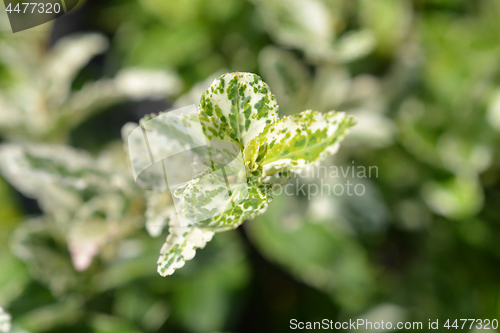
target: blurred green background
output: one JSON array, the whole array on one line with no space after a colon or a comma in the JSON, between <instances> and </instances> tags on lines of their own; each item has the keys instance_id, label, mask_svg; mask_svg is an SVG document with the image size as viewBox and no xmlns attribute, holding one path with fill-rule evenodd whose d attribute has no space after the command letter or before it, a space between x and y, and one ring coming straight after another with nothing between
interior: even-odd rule
<instances>
[{"instance_id":1,"label":"blurred green background","mask_svg":"<svg viewBox=\"0 0 500 333\"><path fill-rule=\"evenodd\" d=\"M19 147L22 143L43 144L47 149L37 168L53 158L59 162L42 172L36 168L16 174L10 169L17 160L4 158L0 186L0 305L12 315L13 332L289 332L291 319L310 321L368 318L374 321L423 321L467 318L500 319L500 81L500 1L494 0L87 0L77 9L47 25L16 34L0 34L0 135L2 147ZM120 136L122 126L151 113L196 102L217 75L233 71L257 72L277 96L281 116L309 109L346 111L359 122L327 166L376 166L377 176L352 179L347 176L325 181L343 184L348 180L364 185L364 195L278 195L266 214L233 231L220 234L173 276L162 278L156 273L156 260L168 231L153 239L144 228L145 215L162 216L162 202L153 202L133 184ZM103 242L87 270L75 270L69 249L83 236L71 226L78 222L87 230L101 220L114 221L117 230ZM62 167L73 161L68 146L89 152L82 160L89 165L74 175ZM94 172L100 176L91 191L61 190ZM299 182L320 184L321 178L310 177ZM113 187L117 178L127 185ZM1 26L8 30L3 12Z\"/></svg>"}]
</instances>

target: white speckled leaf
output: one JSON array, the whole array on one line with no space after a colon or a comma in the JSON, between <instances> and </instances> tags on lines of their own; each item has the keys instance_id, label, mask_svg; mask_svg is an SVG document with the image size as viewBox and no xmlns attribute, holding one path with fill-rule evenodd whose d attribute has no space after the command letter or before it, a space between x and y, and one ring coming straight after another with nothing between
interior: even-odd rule
<instances>
[{"instance_id":1,"label":"white speckled leaf","mask_svg":"<svg viewBox=\"0 0 500 333\"><path fill-rule=\"evenodd\" d=\"M160 257L158 261L158 271L160 275L165 276L173 274L175 270L184 266L186 260L191 260L195 255L196 249L205 247L206 243L211 240L215 232L220 232L235 229L245 221L256 217L263 214L267 210L269 202L273 201L267 186L249 186L246 191L234 191L232 198L234 200L240 200L238 204L233 205L230 199L222 213L193 225L182 227L176 218L171 219L169 230L170 233L161 251ZM204 214L205 206L187 205L190 214ZM193 199L199 192L191 192L189 188L183 190L188 193L188 198ZM212 200L209 194L205 193L204 200ZM192 187L196 185L190 184ZM218 192L213 196L217 196Z\"/></svg>"},{"instance_id":2,"label":"white speckled leaf","mask_svg":"<svg viewBox=\"0 0 500 333\"><path fill-rule=\"evenodd\" d=\"M269 204L273 200L268 187L261 185L250 185L247 190L239 193L241 197L237 199L238 203L232 206L230 202L226 207L227 209L220 214L210 219L205 220L198 224L201 227L218 232L235 229L245 221L253 219L256 217L265 213Z\"/></svg>"},{"instance_id":3,"label":"white speckled leaf","mask_svg":"<svg viewBox=\"0 0 500 333\"><path fill-rule=\"evenodd\" d=\"M246 220L251 219L264 213L272 199L268 186L250 183L246 184L231 184L229 190L225 185L221 175L216 173L212 173L196 179L190 182L176 194L181 198L182 209L185 218L193 224L201 228L218 232L235 229ZM209 186L208 182L214 184L214 186Z\"/></svg>"},{"instance_id":4,"label":"white speckled leaf","mask_svg":"<svg viewBox=\"0 0 500 333\"><path fill-rule=\"evenodd\" d=\"M328 156L336 153L341 142L347 134L347 130L355 123L353 118L341 113L331 111L324 114L308 110L290 117L285 117L267 127L264 132L249 143L244 152L245 162L250 170L259 170L258 174L262 177L279 172L298 172L323 160ZM257 149L261 153L256 153Z\"/></svg>"},{"instance_id":5,"label":"white speckled leaf","mask_svg":"<svg viewBox=\"0 0 500 333\"><path fill-rule=\"evenodd\" d=\"M184 266L186 260L191 260L195 255L196 249L203 248L212 238L215 232L202 229L195 226L181 227L176 219L172 219L170 223L169 230L170 233L160 252L160 256L157 263L158 265L158 273L163 276L165 276L173 274L175 270Z\"/></svg>"},{"instance_id":6,"label":"white speckled leaf","mask_svg":"<svg viewBox=\"0 0 500 333\"><path fill-rule=\"evenodd\" d=\"M266 125L277 120L278 116L278 106L275 98L268 86L258 75L250 73L237 73L226 74L215 80L208 90L202 95L200 103L199 114L205 134L210 141L226 140L229 138L239 145L241 149L264 129Z\"/></svg>"}]
</instances>

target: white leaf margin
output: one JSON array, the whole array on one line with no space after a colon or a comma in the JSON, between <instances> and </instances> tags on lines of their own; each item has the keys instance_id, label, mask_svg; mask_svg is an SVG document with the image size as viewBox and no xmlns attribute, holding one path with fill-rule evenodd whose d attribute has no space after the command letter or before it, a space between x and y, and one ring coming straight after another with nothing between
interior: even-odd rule
<instances>
[{"instance_id":1,"label":"white leaf margin","mask_svg":"<svg viewBox=\"0 0 500 333\"><path fill-rule=\"evenodd\" d=\"M181 227L177 219L171 219L169 230L170 233L160 252L160 256L157 263L158 265L158 273L164 277L173 274L175 270L185 266L185 261L193 259L196 253L196 249L203 249L208 242L212 240L215 232L202 229L195 226Z\"/></svg>"}]
</instances>

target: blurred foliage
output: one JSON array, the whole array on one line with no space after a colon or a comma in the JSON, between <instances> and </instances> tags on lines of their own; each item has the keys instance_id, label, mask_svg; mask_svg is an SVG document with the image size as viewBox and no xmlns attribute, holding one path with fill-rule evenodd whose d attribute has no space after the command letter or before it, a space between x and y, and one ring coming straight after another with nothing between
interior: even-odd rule
<instances>
[{"instance_id":1,"label":"blurred foliage","mask_svg":"<svg viewBox=\"0 0 500 333\"><path fill-rule=\"evenodd\" d=\"M367 318L386 321L470 318L500 318L500 155L500 3L495 0L251 0L193 0L183 1L131 0L87 1L79 10L55 22L51 36L41 31L0 35L0 135L2 142L0 193L0 304L12 317L12 332L286 332L291 318L303 321ZM377 174L369 178L312 176L298 179L298 185L344 184L347 180L365 186L365 195L279 195L265 215L234 231L221 234L175 275L163 278L156 274L156 258L168 231L148 228L154 239L144 229L146 219L164 226L171 199L140 192L133 181L117 128L159 109L195 103L214 78L227 71L250 71L261 75L276 95L282 115L313 109L323 112L335 109L356 117L358 123L338 154L323 166L377 166ZM86 265L75 266L75 253L84 256ZM110 131L105 140L95 140L102 132Z\"/></svg>"}]
</instances>

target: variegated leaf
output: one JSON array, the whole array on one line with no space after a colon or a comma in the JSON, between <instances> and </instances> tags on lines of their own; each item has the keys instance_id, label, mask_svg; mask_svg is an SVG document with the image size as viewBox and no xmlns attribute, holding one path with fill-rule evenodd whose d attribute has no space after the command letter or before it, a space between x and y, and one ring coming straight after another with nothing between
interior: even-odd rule
<instances>
[{"instance_id":1,"label":"variegated leaf","mask_svg":"<svg viewBox=\"0 0 500 333\"><path fill-rule=\"evenodd\" d=\"M247 143L265 129L266 125L277 120L278 114L278 106L275 98L268 86L258 75L250 73L237 73L226 74L215 80L211 86L201 97L199 114L205 134L209 141L232 140L243 149Z\"/></svg>"},{"instance_id":2,"label":"variegated leaf","mask_svg":"<svg viewBox=\"0 0 500 333\"><path fill-rule=\"evenodd\" d=\"M142 199L132 186L131 180L120 169L121 155L114 157L112 148L98 158L94 158L85 152L65 146L41 144L5 144L0 146L0 171L17 189L27 196L37 199L48 220L57 226L57 231L64 237L72 257L73 263L77 270L85 270L91 263L93 258L104 245L140 227L136 214L143 209Z\"/></svg>"},{"instance_id":3,"label":"variegated leaf","mask_svg":"<svg viewBox=\"0 0 500 333\"><path fill-rule=\"evenodd\" d=\"M191 260L195 255L196 249L205 247L206 243L211 240L215 232L227 231L236 228L246 220L252 219L264 213L267 209L268 205L272 200L268 187L262 185L260 186L249 186L246 191L233 192L232 199L228 201L220 214L193 225L181 226L178 219L174 218L170 219L169 234L166 242L162 248L160 257L158 261L158 271L160 275L164 276L173 274L175 270L184 266L186 260ZM213 193L200 193L200 191L191 192L189 188L183 190L189 194L189 199L195 199L197 193L201 205L187 205L190 214L205 214L206 207L201 204L204 200L209 202L212 199L210 195L217 196L221 192ZM237 205L232 203L238 201Z\"/></svg>"},{"instance_id":4,"label":"variegated leaf","mask_svg":"<svg viewBox=\"0 0 500 333\"><path fill-rule=\"evenodd\" d=\"M215 232L207 230L204 230L195 226L181 227L176 219L172 219L170 223L169 230L170 233L165 243L160 252L161 254L157 263L158 265L158 273L163 276L165 276L173 274L175 270L184 266L186 260L191 260L195 255L196 249L203 248L212 238Z\"/></svg>"},{"instance_id":5,"label":"variegated leaf","mask_svg":"<svg viewBox=\"0 0 500 333\"><path fill-rule=\"evenodd\" d=\"M91 33L93 34L74 35L63 38L55 45L51 53L49 53L42 63L42 67L49 82L48 87L48 93L53 96L53 100L60 102L68 95L71 89L71 84L79 71L95 56L105 51L108 46L108 41L104 35Z\"/></svg>"},{"instance_id":6,"label":"variegated leaf","mask_svg":"<svg viewBox=\"0 0 500 333\"><path fill-rule=\"evenodd\" d=\"M37 144L33 145L5 144L0 147L0 170L7 180L27 196L38 199L42 207L47 212L57 215L76 211L85 200L84 195L110 188L112 170L107 170L98 163L89 155L85 152L63 146ZM69 216L60 216L64 219Z\"/></svg>"},{"instance_id":7,"label":"variegated leaf","mask_svg":"<svg viewBox=\"0 0 500 333\"><path fill-rule=\"evenodd\" d=\"M235 229L245 221L254 219L256 217L265 213L269 204L273 200L270 192L270 188L264 185L255 185L257 184L248 186L247 190L240 193L240 195L246 194L240 199L235 200L236 204L229 203L223 212L210 219L205 220L198 224L201 227L218 232Z\"/></svg>"},{"instance_id":8,"label":"variegated leaf","mask_svg":"<svg viewBox=\"0 0 500 333\"><path fill-rule=\"evenodd\" d=\"M116 164L109 160L109 156L103 155L98 158L94 158L84 151L61 145L35 144L2 144L0 148L0 171L4 177L26 196L38 199L44 211L57 215L60 211L74 212L86 201L92 197L107 192L127 192L131 194L133 189L131 181Z\"/></svg>"},{"instance_id":9,"label":"variegated leaf","mask_svg":"<svg viewBox=\"0 0 500 333\"><path fill-rule=\"evenodd\" d=\"M143 70L131 68L122 70L114 79L101 79L94 82L88 83L81 89L69 95L62 104L57 106L59 109L57 125L63 124L72 128L91 116L107 107L126 100L158 99L177 94L182 86L182 82L176 74L168 71L159 71Z\"/></svg>"},{"instance_id":10,"label":"variegated leaf","mask_svg":"<svg viewBox=\"0 0 500 333\"><path fill-rule=\"evenodd\" d=\"M251 219L264 213L272 199L268 185L261 185L237 181L233 181L229 175L228 179L232 181L225 183L223 175L217 172L213 172L190 181L185 187L179 189L176 195L181 199L181 203L183 218L186 219L187 224L192 224L204 229L219 232L235 229L246 220Z\"/></svg>"},{"instance_id":11,"label":"variegated leaf","mask_svg":"<svg viewBox=\"0 0 500 333\"><path fill-rule=\"evenodd\" d=\"M349 128L355 124L354 119L345 115L344 113L330 112L324 114L308 110L290 117L285 117L267 127L262 134L252 140L245 149L244 156L250 158L244 162L252 170L258 170L260 178L280 172L298 172L310 166L315 165L323 160L328 156L336 153Z\"/></svg>"},{"instance_id":12,"label":"variegated leaf","mask_svg":"<svg viewBox=\"0 0 500 333\"><path fill-rule=\"evenodd\" d=\"M248 73L228 73L215 80L211 87L202 95L198 115L202 130L199 134L204 134L208 149L202 151L202 155L193 159L190 166L186 165L184 169L192 168L197 173L181 182L173 182L171 187L178 214L170 222L169 235L158 262L158 270L161 275L169 275L184 265L185 261L194 258L196 248L202 248L212 237L214 233L234 229L244 222L264 213L272 200L271 189L273 184L281 183L289 177L291 172L298 172L309 166L317 164L328 156L336 152L348 129L355 121L341 113L331 112L324 114L310 110L294 116L278 119L278 106L267 85L256 75ZM184 137L183 128L197 120L193 114L194 120L178 119L172 123L160 121L147 126L149 118L142 124L145 130L157 136L158 150L168 150L172 148L161 139L172 133L179 132L175 141L177 146L197 147L201 144L192 141L192 137ZM165 158L168 154L151 149L152 154Z\"/></svg>"}]
</instances>

